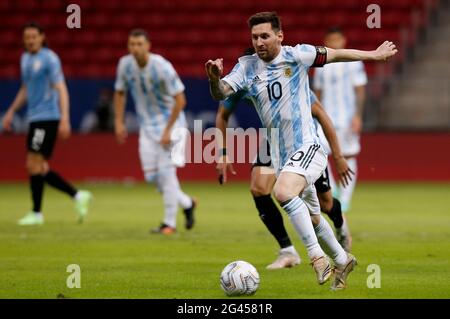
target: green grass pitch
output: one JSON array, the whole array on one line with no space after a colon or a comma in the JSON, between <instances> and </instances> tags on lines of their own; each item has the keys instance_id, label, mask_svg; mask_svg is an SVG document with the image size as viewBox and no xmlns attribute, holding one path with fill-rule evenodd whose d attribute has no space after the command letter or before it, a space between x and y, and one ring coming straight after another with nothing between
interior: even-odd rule
<instances>
[{"instance_id":1,"label":"green grass pitch","mask_svg":"<svg viewBox=\"0 0 450 319\"><path fill-rule=\"evenodd\" d=\"M226 298L219 285L219 275L224 266L233 260L247 260L258 269L261 279L260 287L254 298L450 298L450 184L405 183L401 184L359 183L349 217L354 239L354 252L360 264L350 276L348 289L338 292L329 291L329 283L323 286L316 285L314 274L306 259L306 253L289 220L285 217L285 224L303 260L302 264L294 268L275 271L266 271L265 266L274 260L278 251L276 243L259 219L246 184L230 182L225 187L209 183L183 183L184 190L198 198L197 223L192 231L184 231L181 211L178 218L179 232L169 237L148 234L149 228L159 225L162 215L162 199L155 189L148 185L88 184L82 186L93 191L95 198L91 213L83 225L77 224L72 202L66 197L47 187L45 191L44 206L46 221L45 226L26 228L17 226L15 221L28 211L30 204L27 184L0 184L0 298L55 298L62 295L68 298ZM69 289L66 285L68 264L78 264L81 269L81 288ZM369 289L367 285L368 276L367 267L371 264L379 265L381 270L381 287Z\"/></svg>"}]
</instances>

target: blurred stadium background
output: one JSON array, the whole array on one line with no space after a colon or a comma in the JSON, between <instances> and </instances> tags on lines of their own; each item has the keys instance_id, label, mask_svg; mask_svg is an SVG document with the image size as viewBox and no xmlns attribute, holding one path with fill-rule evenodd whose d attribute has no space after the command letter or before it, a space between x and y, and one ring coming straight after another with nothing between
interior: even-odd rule
<instances>
[{"instance_id":1,"label":"blurred stadium background","mask_svg":"<svg viewBox=\"0 0 450 319\"><path fill-rule=\"evenodd\" d=\"M27 129L23 110L16 116L14 134L0 134L0 298L124 298L224 298L217 281L223 267L232 260L245 259L256 266L263 280L256 298L449 298L449 269L450 107L450 5L448 0L295 0L244 1L240 0L117 0L99 1L77 0L0 0L0 117L5 113L20 85L19 59L22 52L22 26L30 20L39 21L45 28L49 45L61 58L70 94L73 137L58 142L51 164L70 180L84 183L95 195L93 211L83 226L76 225L69 200L52 189L46 190L45 204L46 226L26 229L16 226L16 220L30 207L25 162L25 133ZM159 194L143 183L127 183L131 181L143 182L137 151L137 134L130 134L127 145L117 146L111 125L111 96L118 58L127 53L126 43L129 30L135 27L145 28L150 34L154 52L162 54L172 62L185 83L188 102L185 112L191 129L195 120L202 120L205 128L213 125L218 104L210 96L203 64L210 58L223 57L227 73L244 50L251 45L246 20L252 13L275 9L282 18L286 44L306 43L320 45L326 28L339 24L345 31L351 48L374 49L384 40L395 41L400 51L389 63L365 63L369 79L364 116L362 151L359 157L359 178L351 214L354 248L361 267L352 276L348 292L337 295L314 283L302 245L289 224L288 229L303 258L303 264L292 270L269 272L264 267L273 260L276 244L258 219L248 188L249 164L235 166L238 173L225 188L216 184L214 164L189 164L177 173L187 192L199 197L198 222L194 231L181 230L172 237L149 237L148 228L159 223L163 208ZM235 127L260 127L258 116L252 107L245 104L238 108L230 124ZM82 289L69 289L66 285L66 266L74 262L83 268ZM383 267L382 289L368 289L366 266L374 263ZM371 2L381 6L381 29L368 29L366 8ZM66 8L72 2L81 7L81 29L68 29ZM135 113L129 100L127 122L131 131L137 131Z\"/></svg>"},{"instance_id":2,"label":"blurred stadium background","mask_svg":"<svg viewBox=\"0 0 450 319\"><path fill-rule=\"evenodd\" d=\"M49 46L60 55L68 84L71 102L71 120L75 134L68 142L58 144L53 163L70 178L87 181L131 179L142 179L137 157L136 136L132 136L126 147L117 147L112 133L110 101L118 58L126 53L127 32L133 27L142 27L150 33L154 52L162 54L172 62L185 83L188 102L186 113L191 128L195 119L201 119L206 127L213 125L217 104L210 97L203 65L208 58L223 57L227 73L243 50L251 45L246 19L256 11L276 10L282 18L286 44L307 43L318 45L322 43L324 32L328 27L338 25L344 29L348 38L348 47L373 49L386 39L395 41L400 51L390 63L366 63L366 70L369 76L368 95L365 107L363 145L360 160L360 179L365 180L450 180L448 165L450 158L450 57L450 17L448 0L386 0L370 1L348 0L284 1L277 0L255 1L191 0L129 1L1 0L0 5L0 114L4 113L14 97L20 84L19 61L22 52L21 29L24 23L33 20L42 24L46 30ZM0 135L1 162L0 181L25 180L26 174L23 165L25 150L23 141L27 126L22 111L15 119L15 135ZM231 125L246 128L259 126L258 117L251 107L244 105L237 109ZM203 164L192 164L180 171L181 179L214 179L214 167L204 168ZM73 1L81 7L81 29L66 28L66 8ZM381 6L381 28L370 29L366 26L367 6L374 2ZM132 103L128 103L128 124L131 130L137 129ZM246 180L249 175L241 174L239 178Z\"/></svg>"}]
</instances>

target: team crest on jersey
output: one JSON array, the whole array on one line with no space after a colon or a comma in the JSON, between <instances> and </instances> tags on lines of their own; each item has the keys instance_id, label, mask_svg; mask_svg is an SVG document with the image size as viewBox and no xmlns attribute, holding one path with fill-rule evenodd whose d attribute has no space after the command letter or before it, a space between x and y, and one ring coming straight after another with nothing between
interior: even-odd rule
<instances>
[{"instance_id":1,"label":"team crest on jersey","mask_svg":"<svg viewBox=\"0 0 450 319\"><path fill-rule=\"evenodd\" d=\"M38 72L40 69L42 65L42 62L39 60L35 60L33 64L33 70L34 72Z\"/></svg>"},{"instance_id":2,"label":"team crest on jersey","mask_svg":"<svg viewBox=\"0 0 450 319\"><path fill-rule=\"evenodd\" d=\"M289 67L288 67L284 69L284 73L285 77L291 77L292 75L292 69Z\"/></svg>"}]
</instances>

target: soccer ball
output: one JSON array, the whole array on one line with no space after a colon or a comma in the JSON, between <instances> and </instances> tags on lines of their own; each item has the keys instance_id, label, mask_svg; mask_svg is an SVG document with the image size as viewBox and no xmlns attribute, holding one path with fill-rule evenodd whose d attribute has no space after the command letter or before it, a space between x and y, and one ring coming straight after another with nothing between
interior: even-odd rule
<instances>
[{"instance_id":1,"label":"soccer ball","mask_svg":"<svg viewBox=\"0 0 450 319\"><path fill-rule=\"evenodd\" d=\"M220 283L222 288L228 296L251 295L255 293L259 286L260 280L259 274L254 266L247 262L243 261L234 261L227 265L223 270L220 277Z\"/></svg>"}]
</instances>

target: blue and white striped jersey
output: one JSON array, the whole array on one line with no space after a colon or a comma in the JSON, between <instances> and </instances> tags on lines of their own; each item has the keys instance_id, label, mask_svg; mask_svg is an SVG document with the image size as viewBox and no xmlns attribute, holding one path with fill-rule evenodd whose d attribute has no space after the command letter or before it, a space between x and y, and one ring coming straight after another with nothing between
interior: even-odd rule
<instances>
[{"instance_id":1,"label":"blue and white striped jersey","mask_svg":"<svg viewBox=\"0 0 450 319\"><path fill-rule=\"evenodd\" d=\"M352 119L357 109L355 91L355 86L367 85L367 77L364 68L364 64L360 61L353 62L340 62L327 64L322 68L315 70L315 74L313 82L314 89L322 91L321 100L325 110L332 120L336 129L348 128L351 124Z\"/></svg>"},{"instance_id":2,"label":"blue and white striped jersey","mask_svg":"<svg viewBox=\"0 0 450 319\"><path fill-rule=\"evenodd\" d=\"M60 59L55 52L43 46L37 53L33 54L26 52L22 54L21 61L21 72L22 84L26 87L28 108L27 115L29 122L56 120L60 120L59 96L54 85L64 80L64 76L62 71Z\"/></svg>"},{"instance_id":3,"label":"blue and white striped jersey","mask_svg":"<svg viewBox=\"0 0 450 319\"><path fill-rule=\"evenodd\" d=\"M115 87L115 91L125 91L129 90L134 101L140 125L147 135L159 141L166 126L175 103L174 96L183 92L185 88L177 73L170 62L161 56L151 53L147 65L143 68L139 67L134 57L130 54L121 58L118 65ZM181 111L174 127L186 127L185 113Z\"/></svg>"},{"instance_id":4,"label":"blue and white striped jersey","mask_svg":"<svg viewBox=\"0 0 450 319\"><path fill-rule=\"evenodd\" d=\"M313 65L317 55L315 46L302 44L294 47L286 46L282 47L278 56L273 61L266 63L255 55L241 57L231 73L223 78L236 92L245 91L254 104L263 126L269 129L267 133L270 140L272 161L275 169L281 169L291 155L305 144L319 143L311 113L310 92L308 77L308 68ZM273 129L278 129L277 138L273 139Z\"/></svg>"}]
</instances>

